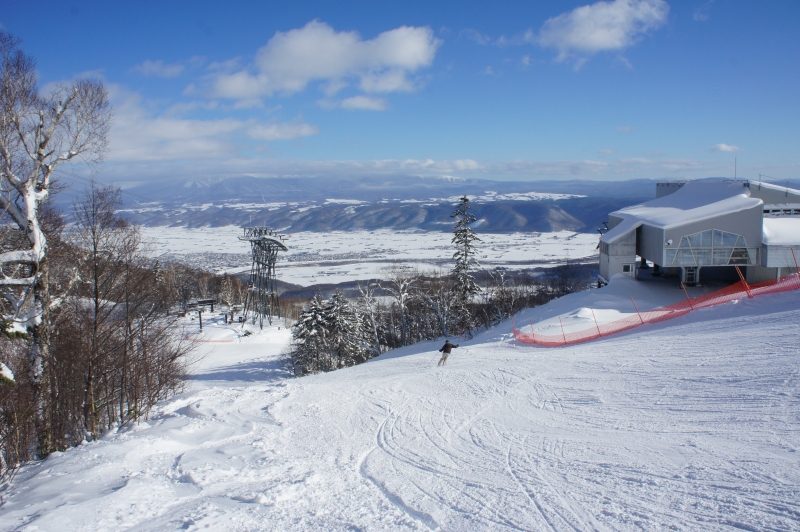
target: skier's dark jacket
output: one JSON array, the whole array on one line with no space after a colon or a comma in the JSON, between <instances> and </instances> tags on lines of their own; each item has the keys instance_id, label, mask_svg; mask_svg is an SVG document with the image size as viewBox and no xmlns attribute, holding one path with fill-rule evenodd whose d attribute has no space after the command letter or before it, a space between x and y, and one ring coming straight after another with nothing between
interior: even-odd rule
<instances>
[{"instance_id":1,"label":"skier's dark jacket","mask_svg":"<svg viewBox=\"0 0 800 532\"><path fill-rule=\"evenodd\" d=\"M451 344L449 340L446 340L446 342L442 348L440 348L439 352L442 352L449 355L451 353L451 349L459 347L458 343L457 345Z\"/></svg>"}]
</instances>

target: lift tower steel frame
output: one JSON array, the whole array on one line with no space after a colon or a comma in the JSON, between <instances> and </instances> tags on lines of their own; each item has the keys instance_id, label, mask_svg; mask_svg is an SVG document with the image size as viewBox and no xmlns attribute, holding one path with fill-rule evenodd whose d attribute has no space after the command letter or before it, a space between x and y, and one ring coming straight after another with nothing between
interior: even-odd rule
<instances>
[{"instance_id":1,"label":"lift tower steel frame","mask_svg":"<svg viewBox=\"0 0 800 532\"><path fill-rule=\"evenodd\" d=\"M288 247L282 242L282 236L278 234L269 227L245 227L243 236L238 237L242 241L250 241L253 261L244 309L244 320L247 321L248 316L252 316L253 325L258 319L259 325L263 330L264 318L271 326L273 314L280 317L280 309L275 276L275 265L279 251L288 251Z\"/></svg>"}]
</instances>

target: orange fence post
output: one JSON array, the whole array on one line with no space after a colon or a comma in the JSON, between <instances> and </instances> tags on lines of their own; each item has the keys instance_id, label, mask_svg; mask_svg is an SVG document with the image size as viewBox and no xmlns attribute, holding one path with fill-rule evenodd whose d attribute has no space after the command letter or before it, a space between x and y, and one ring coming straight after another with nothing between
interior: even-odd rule
<instances>
[{"instance_id":1,"label":"orange fence post","mask_svg":"<svg viewBox=\"0 0 800 532\"><path fill-rule=\"evenodd\" d=\"M735 267L738 274L744 286L749 298L753 298L753 296L747 283L738 265L735 266Z\"/></svg>"},{"instance_id":2,"label":"orange fence post","mask_svg":"<svg viewBox=\"0 0 800 532\"><path fill-rule=\"evenodd\" d=\"M534 328L532 322L532 318L530 321L531 333L532 340L535 344L535 337Z\"/></svg>"},{"instance_id":3,"label":"orange fence post","mask_svg":"<svg viewBox=\"0 0 800 532\"><path fill-rule=\"evenodd\" d=\"M790 248L795 263L796 269L797 280L800 280L800 269L798 266L797 258L796 256L793 248Z\"/></svg>"},{"instance_id":4,"label":"orange fence post","mask_svg":"<svg viewBox=\"0 0 800 532\"><path fill-rule=\"evenodd\" d=\"M598 333L598 336L602 337L602 335L600 331L598 323L596 319L595 313L594 313L593 309L590 308L591 311L595 322Z\"/></svg>"},{"instance_id":5,"label":"orange fence post","mask_svg":"<svg viewBox=\"0 0 800 532\"><path fill-rule=\"evenodd\" d=\"M681 281L681 285L684 291L688 301L692 310L694 310L693 303L692 305L691 299L689 296L684 283L682 282Z\"/></svg>"},{"instance_id":6,"label":"orange fence post","mask_svg":"<svg viewBox=\"0 0 800 532\"><path fill-rule=\"evenodd\" d=\"M637 306L632 296L631 295L631 300L638 315L642 324L644 324L644 322L639 311Z\"/></svg>"},{"instance_id":7,"label":"orange fence post","mask_svg":"<svg viewBox=\"0 0 800 532\"><path fill-rule=\"evenodd\" d=\"M559 321L561 326L562 332L562 336L564 341L564 345L568 344L567 343L563 326L563 323L559 315Z\"/></svg>"}]
</instances>

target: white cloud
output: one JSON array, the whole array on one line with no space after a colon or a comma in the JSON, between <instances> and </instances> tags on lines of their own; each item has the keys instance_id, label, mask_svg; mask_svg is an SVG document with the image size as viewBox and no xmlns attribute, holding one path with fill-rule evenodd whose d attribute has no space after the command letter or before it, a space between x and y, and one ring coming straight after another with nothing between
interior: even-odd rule
<instances>
[{"instance_id":1,"label":"white cloud","mask_svg":"<svg viewBox=\"0 0 800 532\"><path fill-rule=\"evenodd\" d=\"M380 98L375 98L360 95L342 100L340 107L347 109L372 110L381 111L386 109L386 103L384 99Z\"/></svg>"},{"instance_id":2,"label":"white cloud","mask_svg":"<svg viewBox=\"0 0 800 532\"><path fill-rule=\"evenodd\" d=\"M455 169L460 170L477 170L481 169L486 166L474 160L470 159L464 159L462 160L457 160L453 161L453 165Z\"/></svg>"},{"instance_id":3,"label":"white cloud","mask_svg":"<svg viewBox=\"0 0 800 532\"><path fill-rule=\"evenodd\" d=\"M616 153L616 151L612 149L599 149L598 151L599 153L608 155Z\"/></svg>"},{"instance_id":4,"label":"white cloud","mask_svg":"<svg viewBox=\"0 0 800 532\"><path fill-rule=\"evenodd\" d=\"M405 70L400 69L393 69L380 72L373 72L367 73L361 76L360 88L364 91L370 93L380 92L383 93L402 91L409 92L415 90L415 84L407 78Z\"/></svg>"},{"instance_id":5,"label":"white cloud","mask_svg":"<svg viewBox=\"0 0 800 532\"><path fill-rule=\"evenodd\" d=\"M703 22L708 20L710 15L711 7L715 0L707 0L703 5L695 10L693 14L693 19L696 21Z\"/></svg>"},{"instance_id":6,"label":"white cloud","mask_svg":"<svg viewBox=\"0 0 800 532\"><path fill-rule=\"evenodd\" d=\"M556 179L567 177L595 179L622 180L632 178L700 178L717 175L726 175L729 166L718 161L659 157L647 158L614 158L604 157L600 160L511 160L496 162L483 162L470 159L455 160L409 159L354 160L292 159L261 155L255 156L249 151L216 158L168 158L155 165L151 160L132 158L118 162L113 160L104 166L104 176L119 181L140 181L144 175L149 179L161 179L166 183L173 179L184 177L200 178L239 175L251 175L259 177L322 176L333 178L340 176L361 176L367 178L376 178L387 175L410 175L437 178L470 178L515 180ZM770 170L759 167L758 171L796 171L791 167L775 167Z\"/></svg>"},{"instance_id":7,"label":"white cloud","mask_svg":"<svg viewBox=\"0 0 800 532\"><path fill-rule=\"evenodd\" d=\"M461 31L459 35L464 37L475 42L480 45L487 45L491 43L491 38L487 35L483 34L476 30L471 28L468 28Z\"/></svg>"},{"instance_id":8,"label":"white cloud","mask_svg":"<svg viewBox=\"0 0 800 532\"><path fill-rule=\"evenodd\" d=\"M343 80L338 79L330 82L322 88L323 92L328 96L333 96L343 89L349 86L349 84Z\"/></svg>"},{"instance_id":9,"label":"white cloud","mask_svg":"<svg viewBox=\"0 0 800 532\"><path fill-rule=\"evenodd\" d=\"M275 124L259 124L251 126L247 132L249 137L255 139L269 141L294 139L302 137L312 136L319 133L319 128L315 126L307 124L283 123L277 123Z\"/></svg>"},{"instance_id":10,"label":"white cloud","mask_svg":"<svg viewBox=\"0 0 800 532\"><path fill-rule=\"evenodd\" d=\"M633 66L627 58L621 55L617 56L617 60L629 69L633 69Z\"/></svg>"},{"instance_id":11,"label":"white cloud","mask_svg":"<svg viewBox=\"0 0 800 532\"><path fill-rule=\"evenodd\" d=\"M205 63L207 59L205 56L193 56L188 60L188 64L193 68L198 68L202 67Z\"/></svg>"},{"instance_id":12,"label":"white cloud","mask_svg":"<svg viewBox=\"0 0 800 532\"><path fill-rule=\"evenodd\" d=\"M527 37L545 47L556 48L559 52L556 60L563 61L574 56L578 56L577 61L585 60L586 56L605 51L620 51L631 46L643 35L659 28L666 23L670 6L663 0L615 0L611 2L600 2L580 7L547 20L537 35L530 33Z\"/></svg>"},{"instance_id":13,"label":"white cloud","mask_svg":"<svg viewBox=\"0 0 800 532\"><path fill-rule=\"evenodd\" d=\"M616 129L617 131L624 132L629 132L635 130L635 128L631 126L627 125L622 125L624 126L617 126Z\"/></svg>"},{"instance_id":14,"label":"white cloud","mask_svg":"<svg viewBox=\"0 0 800 532\"><path fill-rule=\"evenodd\" d=\"M165 64L163 60L154 61L146 60L141 64L136 66L131 70L138 72L147 77L157 77L168 78L175 77L181 74L185 67L180 64Z\"/></svg>"},{"instance_id":15,"label":"white cloud","mask_svg":"<svg viewBox=\"0 0 800 532\"><path fill-rule=\"evenodd\" d=\"M252 140L269 141L292 139L316 134L320 131L315 126L301 123L283 123L261 124L251 120L245 121L227 118L212 120L202 120L182 118L172 109L161 115L149 112L147 103L137 93L131 92L116 84L106 84L114 108L115 116L109 136L109 150L108 159L110 163L149 163L155 161L200 160L235 158L244 146L252 144Z\"/></svg>"},{"instance_id":16,"label":"white cloud","mask_svg":"<svg viewBox=\"0 0 800 532\"><path fill-rule=\"evenodd\" d=\"M223 66L214 65L216 71L211 75L209 93L215 97L234 99L249 99L268 96L278 93L288 94L304 90L313 80L326 83L324 89L329 97L351 82L355 82L364 92L389 92L415 90L416 82L408 77L421 68L431 65L440 42L429 27L412 27L404 26L385 32L370 40L364 40L355 32L337 32L326 24L315 19L301 28L275 34L258 52L251 68L236 70L235 63Z\"/></svg>"},{"instance_id":17,"label":"white cloud","mask_svg":"<svg viewBox=\"0 0 800 532\"><path fill-rule=\"evenodd\" d=\"M712 151L727 152L736 152L741 151L739 147L734 145L730 145L723 143L721 143L716 145L711 148Z\"/></svg>"},{"instance_id":18,"label":"white cloud","mask_svg":"<svg viewBox=\"0 0 800 532\"><path fill-rule=\"evenodd\" d=\"M205 102L206 101L180 102L172 105L164 111L165 116L181 116L199 109L213 111L219 107L219 102L214 100Z\"/></svg>"}]
</instances>

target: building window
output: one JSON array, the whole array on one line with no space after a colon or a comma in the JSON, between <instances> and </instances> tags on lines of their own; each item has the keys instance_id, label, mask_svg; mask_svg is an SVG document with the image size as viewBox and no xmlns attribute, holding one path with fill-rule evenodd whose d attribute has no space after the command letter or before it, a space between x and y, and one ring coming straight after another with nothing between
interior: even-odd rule
<instances>
[{"instance_id":1,"label":"building window","mask_svg":"<svg viewBox=\"0 0 800 532\"><path fill-rule=\"evenodd\" d=\"M632 269L632 265L630 264L624 264L623 267L623 273L631 273Z\"/></svg>"},{"instance_id":2,"label":"building window","mask_svg":"<svg viewBox=\"0 0 800 532\"><path fill-rule=\"evenodd\" d=\"M710 266L745 265L757 263L758 248L747 248L744 236L714 229L683 236L677 249L666 249L666 265L690 267L697 266Z\"/></svg>"}]
</instances>

